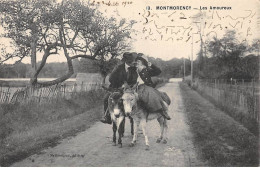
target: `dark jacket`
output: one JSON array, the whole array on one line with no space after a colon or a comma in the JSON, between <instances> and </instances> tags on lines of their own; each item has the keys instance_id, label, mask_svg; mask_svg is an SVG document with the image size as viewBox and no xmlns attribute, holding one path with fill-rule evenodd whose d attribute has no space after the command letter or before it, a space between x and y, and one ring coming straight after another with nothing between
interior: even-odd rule
<instances>
[{"instance_id":1,"label":"dark jacket","mask_svg":"<svg viewBox=\"0 0 260 170\"><path fill-rule=\"evenodd\" d=\"M124 63L119 65L112 71L111 75L110 73L109 82L111 83L109 87L114 88L119 88L123 85L126 80L127 82L127 74L125 69L125 65Z\"/></svg>"},{"instance_id":2,"label":"dark jacket","mask_svg":"<svg viewBox=\"0 0 260 170\"><path fill-rule=\"evenodd\" d=\"M139 73L140 77L144 82L145 85L149 86L154 88L156 85L157 84L154 84L151 78L151 77L159 75L161 72L160 68L159 68L152 64L151 66L144 69ZM136 71L136 68L130 68L129 71L128 79L127 80L128 84L132 85L136 83L137 81L138 75Z\"/></svg>"}]
</instances>

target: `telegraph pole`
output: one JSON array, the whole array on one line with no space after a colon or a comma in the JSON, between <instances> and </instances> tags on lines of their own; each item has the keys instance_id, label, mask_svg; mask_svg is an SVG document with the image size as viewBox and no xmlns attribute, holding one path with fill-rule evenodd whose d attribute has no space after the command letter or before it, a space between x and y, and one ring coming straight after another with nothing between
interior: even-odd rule
<instances>
[{"instance_id":1,"label":"telegraph pole","mask_svg":"<svg viewBox=\"0 0 260 170\"><path fill-rule=\"evenodd\" d=\"M199 31L196 33L192 33L192 40L191 44L192 42L191 46L192 44L191 51L191 82L193 82L193 73L194 75L193 70L193 35L196 34L200 34L200 38L201 44L200 43L201 51L202 49L203 43L202 45L203 41L202 43L202 37L201 32L202 34L202 28L201 24L202 24L201 18L200 17L200 22L192 22L196 24L199 23L200 25L199 29L198 27ZM203 51L202 50L202 55L203 55Z\"/></svg>"},{"instance_id":2,"label":"telegraph pole","mask_svg":"<svg viewBox=\"0 0 260 170\"><path fill-rule=\"evenodd\" d=\"M192 37L191 48L191 80L193 83L193 35L196 34L200 34L198 33L192 33Z\"/></svg>"}]
</instances>

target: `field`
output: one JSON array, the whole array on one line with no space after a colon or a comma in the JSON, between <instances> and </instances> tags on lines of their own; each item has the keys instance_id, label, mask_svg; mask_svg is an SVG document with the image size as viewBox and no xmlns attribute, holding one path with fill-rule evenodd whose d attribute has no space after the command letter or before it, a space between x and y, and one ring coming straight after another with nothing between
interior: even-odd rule
<instances>
[{"instance_id":1,"label":"field","mask_svg":"<svg viewBox=\"0 0 260 170\"><path fill-rule=\"evenodd\" d=\"M46 147L56 145L59 140L69 136L73 136L91 126L95 122L101 118L103 114L103 101L104 91L101 90L97 91L82 92L70 99L62 99L55 102L38 105L31 104L31 103L19 105L20 104L0 104L0 142L1 146L0 155L0 166L7 166L18 160L37 152Z\"/></svg>"}]
</instances>

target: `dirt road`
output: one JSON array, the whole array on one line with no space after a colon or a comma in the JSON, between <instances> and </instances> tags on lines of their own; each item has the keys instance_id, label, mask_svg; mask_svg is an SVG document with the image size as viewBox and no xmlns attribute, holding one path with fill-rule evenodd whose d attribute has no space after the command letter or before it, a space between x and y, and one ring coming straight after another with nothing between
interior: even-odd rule
<instances>
[{"instance_id":1,"label":"dirt road","mask_svg":"<svg viewBox=\"0 0 260 170\"><path fill-rule=\"evenodd\" d=\"M123 139L123 148L119 148L118 146L112 146L112 126L98 122L90 128L74 137L69 139L65 139L57 146L53 148L47 148L40 153L42 154L34 155L12 165L13 166L50 166L54 167L59 166L73 167L84 166L107 167L116 166L129 166L133 167L154 166L189 166L204 166L203 163L199 159L192 142L192 135L186 121L182 99L178 83L179 80L174 79L159 90L164 91L172 98L172 103L169 108L169 115L173 118L169 122L168 139L169 137L168 144L156 143L156 140L160 130L158 122L154 120L148 123L147 127L150 144L150 150L146 152L144 138L140 130L136 146L130 148L128 145L131 141L132 137L130 133L130 128L129 119L126 120L126 129L125 136Z\"/></svg>"}]
</instances>

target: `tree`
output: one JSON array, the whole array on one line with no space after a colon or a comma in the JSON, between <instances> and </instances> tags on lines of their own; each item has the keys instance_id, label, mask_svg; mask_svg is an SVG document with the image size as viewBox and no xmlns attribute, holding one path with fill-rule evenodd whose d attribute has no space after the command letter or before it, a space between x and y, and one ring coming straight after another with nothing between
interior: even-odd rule
<instances>
[{"instance_id":1,"label":"tree","mask_svg":"<svg viewBox=\"0 0 260 170\"><path fill-rule=\"evenodd\" d=\"M221 53L223 45L222 44L221 40L220 40L215 37L213 37L213 40L209 42L207 47L208 51L212 54L212 57L220 57L222 54Z\"/></svg>"},{"instance_id":2,"label":"tree","mask_svg":"<svg viewBox=\"0 0 260 170\"><path fill-rule=\"evenodd\" d=\"M246 41L240 42L239 43L236 37L236 32L233 30L227 30L225 34L222 39L216 39L218 38L214 37L212 42L211 40L208 44L208 51L212 53L212 57L216 57L221 58L229 57L231 55L235 55L238 57L240 57L246 49Z\"/></svg>"},{"instance_id":3,"label":"tree","mask_svg":"<svg viewBox=\"0 0 260 170\"><path fill-rule=\"evenodd\" d=\"M239 41L236 37L236 32L233 30L228 30L223 37L219 39L215 37L207 44L207 51L210 57L205 60L206 64L204 66L203 73L204 77L211 78L247 78L251 78L256 76L254 69L251 68L256 68L254 63L254 67L250 67L250 63L253 64L253 62L257 63L256 57L245 57L245 53L251 50L256 51L255 42L250 49L247 40Z\"/></svg>"},{"instance_id":4,"label":"tree","mask_svg":"<svg viewBox=\"0 0 260 170\"><path fill-rule=\"evenodd\" d=\"M259 57L251 54L247 56L242 59L241 70L242 71L248 75L251 77L249 78L259 78Z\"/></svg>"},{"instance_id":5,"label":"tree","mask_svg":"<svg viewBox=\"0 0 260 170\"><path fill-rule=\"evenodd\" d=\"M251 46L250 45L249 51L252 52L256 52L258 57L259 57L260 45L260 39L254 39Z\"/></svg>"},{"instance_id":6,"label":"tree","mask_svg":"<svg viewBox=\"0 0 260 170\"><path fill-rule=\"evenodd\" d=\"M134 21L126 22L125 18L118 22L115 18L105 18L96 8L92 8L86 3L82 2L79 0L64 0L60 3L57 3L56 0L13 0L9 1L0 1L1 26L5 29L5 37L12 39L12 42L15 47L15 53L5 53L2 59L2 63L12 58L18 57L21 60L29 56L31 59L31 84L45 86L53 85L64 81L70 77L74 72L72 60L80 57L95 60L106 61L119 55L122 51L128 47L128 41ZM61 55L66 58L68 70L66 74L52 81L44 82L38 82L37 80L38 76L45 65L48 58L53 55ZM40 65L36 64L37 59L41 60Z\"/></svg>"},{"instance_id":7,"label":"tree","mask_svg":"<svg viewBox=\"0 0 260 170\"><path fill-rule=\"evenodd\" d=\"M86 59L84 58L80 60L78 70L80 71L78 72L87 73L97 73L101 70L99 70L98 61L96 60Z\"/></svg>"}]
</instances>

